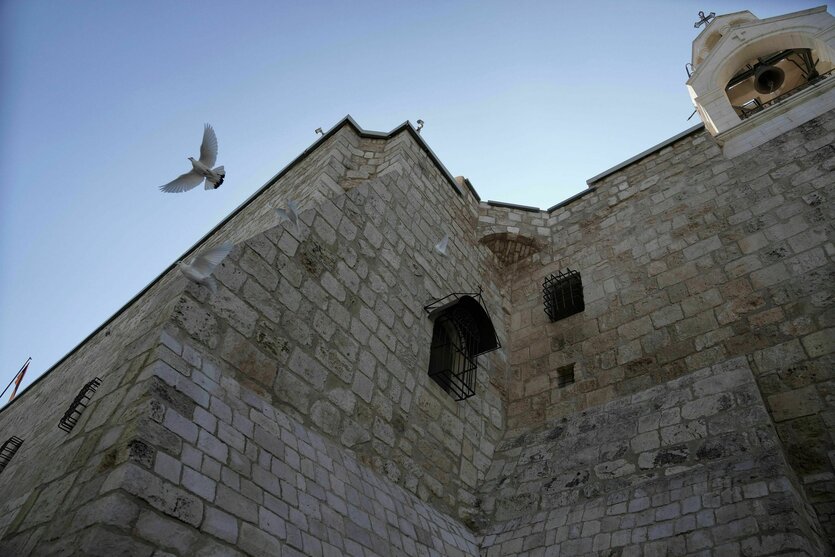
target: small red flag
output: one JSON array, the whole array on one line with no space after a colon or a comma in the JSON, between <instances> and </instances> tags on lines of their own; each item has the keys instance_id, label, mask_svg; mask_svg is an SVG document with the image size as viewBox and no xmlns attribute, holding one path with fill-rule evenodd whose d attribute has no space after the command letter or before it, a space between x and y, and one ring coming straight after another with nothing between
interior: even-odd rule
<instances>
[{"instance_id":1,"label":"small red flag","mask_svg":"<svg viewBox=\"0 0 835 557\"><path fill-rule=\"evenodd\" d=\"M31 358L24 364L24 366L19 372L14 382L15 386L11 395L9 402L11 402L14 398L21 382L28 368Z\"/></svg>"}]
</instances>

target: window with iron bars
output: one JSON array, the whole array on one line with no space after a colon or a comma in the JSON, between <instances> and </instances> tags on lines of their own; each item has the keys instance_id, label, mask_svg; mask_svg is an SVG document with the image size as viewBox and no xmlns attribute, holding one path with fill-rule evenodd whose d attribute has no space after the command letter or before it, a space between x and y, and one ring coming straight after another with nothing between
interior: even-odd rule
<instances>
[{"instance_id":1,"label":"window with iron bars","mask_svg":"<svg viewBox=\"0 0 835 557\"><path fill-rule=\"evenodd\" d=\"M543 282L544 309L551 322L553 322L583 311L585 307L580 273L567 268L566 272L560 272L546 276Z\"/></svg>"},{"instance_id":2,"label":"window with iron bars","mask_svg":"<svg viewBox=\"0 0 835 557\"><path fill-rule=\"evenodd\" d=\"M453 310L439 317L435 322L430 357L429 376L456 400L463 400L475 394L475 387L477 363L474 349L478 342L477 333L466 312Z\"/></svg>"},{"instance_id":3,"label":"window with iron bars","mask_svg":"<svg viewBox=\"0 0 835 557\"><path fill-rule=\"evenodd\" d=\"M59 422L59 428L68 433L74 428L83 411L88 405L93 395L101 384L101 379L96 377L83 386L74 399L72 403Z\"/></svg>"},{"instance_id":4,"label":"window with iron bars","mask_svg":"<svg viewBox=\"0 0 835 557\"><path fill-rule=\"evenodd\" d=\"M484 303L480 286L478 292L461 293L455 292L433 301L424 307L433 323L432 343L430 351L429 376L445 391L456 400L460 401L475 395L477 375L477 359L479 355L498 349L501 345Z\"/></svg>"},{"instance_id":5,"label":"window with iron bars","mask_svg":"<svg viewBox=\"0 0 835 557\"><path fill-rule=\"evenodd\" d=\"M0 471L4 470L7 465L23 443L23 440L15 436L12 436L4 442L0 448Z\"/></svg>"}]
</instances>

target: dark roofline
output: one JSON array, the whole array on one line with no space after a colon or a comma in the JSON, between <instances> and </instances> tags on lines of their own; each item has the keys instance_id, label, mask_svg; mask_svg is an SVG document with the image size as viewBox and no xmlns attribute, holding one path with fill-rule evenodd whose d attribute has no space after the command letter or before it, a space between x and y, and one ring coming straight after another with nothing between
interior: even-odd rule
<instances>
[{"instance_id":1,"label":"dark roofline","mask_svg":"<svg viewBox=\"0 0 835 557\"><path fill-rule=\"evenodd\" d=\"M640 153L621 163L610 168L586 181L587 185L591 186L594 183L644 158L681 139L704 129L704 124L700 123Z\"/></svg>"},{"instance_id":2,"label":"dark roofline","mask_svg":"<svg viewBox=\"0 0 835 557\"><path fill-rule=\"evenodd\" d=\"M532 206L528 206L516 204L497 201L487 200L487 205L496 207L516 209L529 212L541 212L540 208Z\"/></svg>"},{"instance_id":3,"label":"dark roofline","mask_svg":"<svg viewBox=\"0 0 835 557\"><path fill-rule=\"evenodd\" d=\"M469 179L465 178L463 178L463 180L468 189L472 195L473 195L477 202L481 202L481 198L474 187L471 183Z\"/></svg>"},{"instance_id":4,"label":"dark roofline","mask_svg":"<svg viewBox=\"0 0 835 557\"><path fill-rule=\"evenodd\" d=\"M202 244L277 181L292 169L330 137L334 135L345 125L350 125L360 137L372 139L389 139L406 130L436 165L453 189L459 196L463 195L455 179L408 120L387 133L362 129L350 115L346 116L277 173L181 255L176 261L184 260ZM19 395L0 409L0 414L24 396L36 385L118 317L176 266L172 263L147 285L92 332L24 389ZM704 124L698 124L587 180L588 186L648 156L680 139L703 129ZM487 201L489 205L511 208L534 212L541 212L540 208L492 201ZM595 188L589 188L549 208L548 213L573 201L591 192ZM465 183L479 202L480 198L471 184L465 178Z\"/></svg>"},{"instance_id":5,"label":"dark roofline","mask_svg":"<svg viewBox=\"0 0 835 557\"><path fill-rule=\"evenodd\" d=\"M489 200L485 203L490 206L516 209L529 212L544 212L549 214L557 209L565 206L595 191L597 188L593 186L589 186L588 188L552 206L544 211L538 207L521 205L503 202Z\"/></svg>"},{"instance_id":6,"label":"dark roofline","mask_svg":"<svg viewBox=\"0 0 835 557\"><path fill-rule=\"evenodd\" d=\"M565 206L582 197L595 191L597 188L593 186L589 186L588 188L558 203L547 209L546 212L550 214L552 212L557 209Z\"/></svg>"},{"instance_id":7,"label":"dark roofline","mask_svg":"<svg viewBox=\"0 0 835 557\"><path fill-rule=\"evenodd\" d=\"M555 210L565 206L582 197L592 192L597 188L591 185L601 180L608 176L633 164L676 142L681 139L704 129L704 124L700 123L675 135L632 157L587 180L588 188L552 206L544 211L549 214ZM512 208L532 212L543 212L540 208L497 201L486 201L489 206ZM468 181L467 185L471 187Z\"/></svg>"},{"instance_id":8,"label":"dark roofline","mask_svg":"<svg viewBox=\"0 0 835 557\"><path fill-rule=\"evenodd\" d=\"M336 133L344 125L350 125L360 137L375 139L389 139L406 130L435 164L459 196L463 195L459 188L456 180L425 141L408 120L387 133L383 132L365 130L358 125L350 115L347 115L315 143L292 162L290 166L294 165L300 159L316 148L320 143Z\"/></svg>"},{"instance_id":9,"label":"dark roofline","mask_svg":"<svg viewBox=\"0 0 835 557\"><path fill-rule=\"evenodd\" d=\"M344 126L349 124L360 137L374 139L390 139L405 130L413 137L439 169L458 195L463 196L454 178L411 124L408 120L388 133L365 130L358 125L350 115L346 116L283 168L231 212L227 216L174 261L183 261L208 239L263 193ZM11 401L0 409L0 414L21 398L43 379L64 362L130 307L177 265L172 263L126 303L55 363L30 384Z\"/></svg>"}]
</instances>

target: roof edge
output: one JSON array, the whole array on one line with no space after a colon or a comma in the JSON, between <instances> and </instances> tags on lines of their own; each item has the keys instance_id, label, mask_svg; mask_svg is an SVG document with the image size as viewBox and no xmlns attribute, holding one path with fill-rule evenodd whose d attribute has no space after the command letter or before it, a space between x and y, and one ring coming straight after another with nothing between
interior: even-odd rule
<instances>
[{"instance_id":1,"label":"roof edge","mask_svg":"<svg viewBox=\"0 0 835 557\"><path fill-rule=\"evenodd\" d=\"M674 143L683 138L696 133L704 129L704 124L700 123L679 133L672 137L659 143L652 147L596 175L585 181L589 186L618 171L637 162Z\"/></svg>"},{"instance_id":2,"label":"roof edge","mask_svg":"<svg viewBox=\"0 0 835 557\"><path fill-rule=\"evenodd\" d=\"M390 139L402 132L406 130L435 164L447 180L454 190L459 196L463 195L459 187L457 182L450 172L431 149L428 144L416 130L408 119L388 133L363 129L349 114L345 117L308 149L304 152L302 156L314 149L318 144L337 132L342 126L347 124L351 126L359 136L365 138L386 139Z\"/></svg>"},{"instance_id":3,"label":"roof edge","mask_svg":"<svg viewBox=\"0 0 835 557\"><path fill-rule=\"evenodd\" d=\"M593 192L597 189L595 186L589 186L589 187L550 207L545 211L549 214L556 210L569 204Z\"/></svg>"},{"instance_id":4,"label":"roof edge","mask_svg":"<svg viewBox=\"0 0 835 557\"><path fill-rule=\"evenodd\" d=\"M539 207L523 205L505 202L490 200L486 201L487 205L495 207L516 209L528 212L543 212Z\"/></svg>"},{"instance_id":5,"label":"roof edge","mask_svg":"<svg viewBox=\"0 0 835 557\"><path fill-rule=\"evenodd\" d=\"M179 257L175 261L184 260L239 213L316 149L346 125L351 126L359 136L365 138L389 139L404 131L408 131L439 169L458 195L463 196L454 178L408 120L387 133L362 129L351 116L347 114L299 155L286 165L232 211L208 232L201 237ZM31 389L67 360L135 303L175 267L177 263L172 263L115 312L31 383L12 400L0 409L1 413L25 396Z\"/></svg>"}]
</instances>

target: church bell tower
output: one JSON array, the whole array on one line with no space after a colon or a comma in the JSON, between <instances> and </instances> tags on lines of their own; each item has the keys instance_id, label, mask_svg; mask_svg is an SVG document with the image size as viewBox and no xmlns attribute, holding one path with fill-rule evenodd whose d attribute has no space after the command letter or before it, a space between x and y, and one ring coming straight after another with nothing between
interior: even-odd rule
<instances>
[{"instance_id":1,"label":"church bell tower","mask_svg":"<svg viewBox=\"0 0 835 557\"><path fill-rule=\"evenodd\" d=\"M697 24L705 26L693 43L690 77L687 82L689 93L708 131L722 147L726 157L734 157L766 142L795 127L835 108L835 18L823 6L815 8L761 20L747 10L711 18L703 16Z\"/></svg>"}]
</instances>

